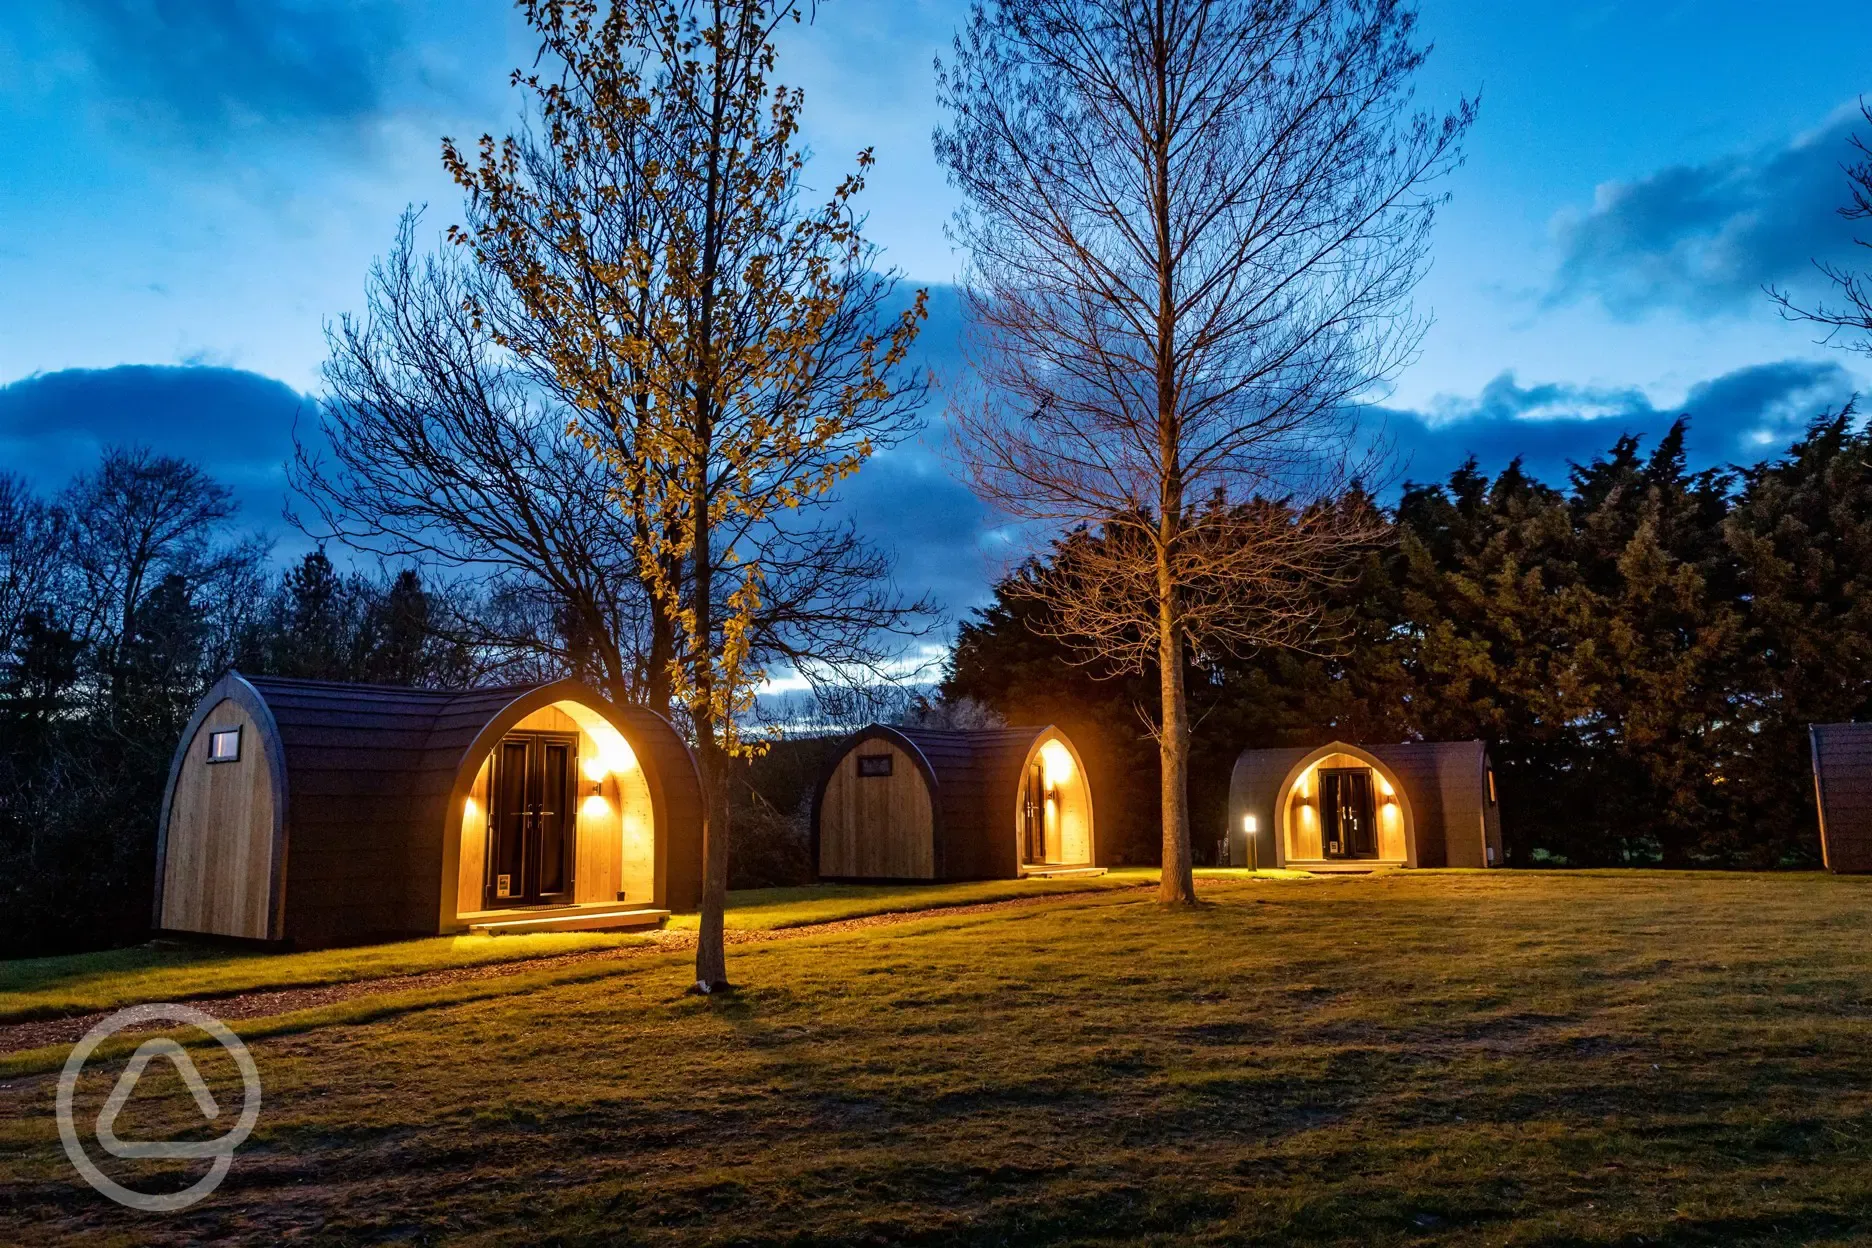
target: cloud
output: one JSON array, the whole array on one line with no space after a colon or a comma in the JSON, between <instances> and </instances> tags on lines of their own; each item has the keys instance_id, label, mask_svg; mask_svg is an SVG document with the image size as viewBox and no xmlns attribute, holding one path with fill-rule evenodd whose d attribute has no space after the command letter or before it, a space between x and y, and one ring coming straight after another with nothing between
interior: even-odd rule
<instances>
[{"instance_id":1,"label":"cloud","mask_svg":"<svg viewBox=\"0 0 1872 1248\"><path fill-rule=\"evenodd\" d=\"M236 492L243 525L279 532L286 493L284 465L292 452L292 426L303 408L309 413L311 402L278 380L231 368L126 365L102 370L79 369L34 375L0 387L0 463L26 475L38 490L49 493L96 464L103 446L142 443L159 453L190 459Z\"/></svg>"},{"instance_id":2,"label":"cloud","mask_svg":"<svg viewBox=\"0 0 1872 1248\"><path fill-rule=\"evenodd\" d=\"M1495 377L1476 397L1440 397L1425 411L1386 411L1386 428L1404 461L1404 474L1418 482L1441 480L1471 455L1492 472L1518 456L1532 475L1556 483L1564 483L1570 463L1587 461L1627 433L1654 441L1682 414L1690 418L1687 452L1693 468L1758 461L1788 447L1816 415L1837 410L1857 389L1856 377L1831 361L1788 360L1744 367L1691 386L1680 404L1658 407L1640 389L1550 383L1522 386L1511 371Z\"/></svg>"},{"instance_id":3,"label":"cloud","mask_svg":"<svg viewBox=\"0 0 1872 1248\"><path fill-rule=\"evenodd\" d=\"M1864 118L1854 109L1843 111L1819 131L1779 147L1668 168L1639 180L1601 184L1590 209L1564 211L1553 223L1563 256L1548 297L1550 305L1594 298L1614 315L1629 319L1665 307L1703 318L1760 303L1763 285L1800 282L1810 276L1813 259L1843 261L1852 258L1852 228L1837 212L1849 193L1841 167L1851 154L1847 140Z\"/></svg>"},{"instance_id":4,"label":"cloud","mask_svg":"<svg viewBox=\"0 0 1872 1248\"><path fill-rule=\"evenodd\" d=\"M388 78L405 42L399 8L385 0L106 0L80 0L71 7L68 38L75 39L108 94L143 119L163 120L212 145L233 131L260 128L297 131L355 128L384 110Z\"/></svg>"},{"instance_id":5,"label":"cloud","mask_svg":"<svg viewBox=\"0 0 1872 1248\"><path fill-rule=\"evenodd\" d=\"M313 400L272 378L226 367L128 365L102 370L72 370L34 375L0 388L0 465L25 474L38 490L49 494L95 464L104 445L136 443L191 460L237 492L243 525L275 532L288 556L306 545L281 519L290 496L283 467L292 454L293 422L313 416ZM842 488L833 514L856 521L866 537L898 554L898 584L911 597L930 593L949 614L959 615L986 599L986 585L999 570L988 513L953 475L939 446L940 428L880 454ZM942 368L953 349L954 316L939 310L926 343L924 362Z\"/></svg>"},{"instance_id":6,"label":"cloud","mask_svg":"<svg viewBox=\"0 0 1872 1248\"><path fill-rule=\"evenodd\" d=\"M1855 389L1854 376L1834 362L1789 360L1741 368L1690 387L1681 403L1658 406L1639 389L1553 383L1523 384L1511 373L1502 374L1473 396L1439 398L1422 410L1383 413L1404 460L1401 472L1415 481L1439 481L1472 453L1491 472L1519 455L1536 476L1563 483L1570 462L1588 460L1626 432L1654 441L1681 412L1691 415L1690 453L1694 466L1755 461L1784 449L1816 414L1837 408ZM193 460L237 492L243 525L277 534L280 556L290 558L306 545L281 520L294 421L311 415L311 400L275 379L231 368L131 366L34 375L0 388L0 464L25 474L47 494L95 463L103 445L134 442ZM931 404L931 425L921 439L882 452L842 486L833 514L853 520L866 538L896 552L898 585L910 595L931 594L953 619L984 603L1010 552L998 521L956 477L943 445L938 406ZM952 304L933 320L926 348L931 364L953 366Z\"/></svg>"}]
</instances>

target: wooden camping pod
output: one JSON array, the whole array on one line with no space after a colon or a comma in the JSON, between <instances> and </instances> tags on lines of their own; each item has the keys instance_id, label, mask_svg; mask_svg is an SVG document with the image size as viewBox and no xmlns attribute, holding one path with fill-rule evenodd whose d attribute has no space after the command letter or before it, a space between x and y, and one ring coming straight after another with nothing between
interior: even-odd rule
<instances>
[{"instance_id":1,"label":"wooden camping pod","mask_svg":"<svg viewBox=\"0 0 1872 1248\"><path fill-rule=\"evenodd\" d=\"M1311 871L1368 870L1377 867L1494 867L1503 863L1499 810L1491 764L1483 741L1360 745L1337 741L1319 747L1246 750L1239 756L1232 773L1225 838L1229 863L1236 866L1295 867ZM1342 817L1354 825L1369 820L1361 845L1336 830Z\"/></svg>"},{"instance_id":2,"label":"wooden camping pod","mask_svg":"<svg viewBox=\"0 0 1872 1248\"><path fill-rule=\"evenodd\" d=\"M641 708L618 706L576 680L494 689L447 691L246 676L230 671L205 695L184 733L172 763L159 826L154 924L160 930L320 945L460 930L468 888L462 884L464 841L474 839L477 794L484 800L494 750L518 731L567 725L566 741L591 740L582 731L616 735L629 747L631 792L610 774L583 784L569 774L565 805L582 792L593 803L639 800L647 830L643 902L665 909L692 909L700 896L702 803L699 777L687 745L662 717ZM568 823L585 817L568 809L559 813Z\"/></svg>"},{"instance_id":3,"label":"wooden camping pod","mask_svg":"<svg viewBox=\"0 0 1872 1248\"><path fill-rule=\"evenodd\" d=\"M1057 727L954 730L891 727L875 723L852 735L835 750L818 786L813 803L810 850L818 877L831 881L1011 879L1040 872L1091 867L1098 861L1091 788L1083 760L1070 740Z\"/></svg>"},{"instance_id":4,"label":"wooden camping pod","mask_svg":"<svg viewBox=\"0 0 1872 1248\"><path fill-rule=\"evenodd\" d=\"M1848 724L1810 725L1810 741L1822 858L1827 870L1840 873L1872 872L1872 724Z\"/></svg>"}]
</instances>

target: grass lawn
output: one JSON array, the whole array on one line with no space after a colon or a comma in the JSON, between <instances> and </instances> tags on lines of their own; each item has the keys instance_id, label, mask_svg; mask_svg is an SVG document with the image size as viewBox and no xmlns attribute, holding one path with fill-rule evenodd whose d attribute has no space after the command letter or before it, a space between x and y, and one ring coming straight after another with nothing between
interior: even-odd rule
<instances>
[{"instance_id":1,"label":"grass lawn","mask_svg":"<svg viewBox=\"0 0 1872 1248\"><path fill-rule=\"evenodd\" d=\"M294 953L220 950L174 943L70 956L0 962L0 1024L114 1009L143 1002L315 986L528 959L642 943L641 935L625 932L443 937L364 947ZM1127 869L1082 879L995 881L949 885L827 885L730 893L726 925L738 929L776 929L866 916L1034 896L1137 886L1157 881L1157 870ZM666 927L694 930L696 915L673 915Z\"/></svg>"},{"instance_id":2,"label":"grass lawn","mask_svg":"<svg viewBox=\"0 0 1872 1248\"><path fill-rule=\"evenodd\" d=\"M926 885L861 885L827 884L730 893L725 925L743 930L779 929L882 914L1007 900L1029 896L1093 892L1155 884L1159 878L1158 869L1120 868L1100 876L991 881ZM694 929L696 915L673 915L667 925L674 929Z\"/></svg>"},{"instance_id":3,"label":"grass lawn","mask_svg":"<svg viewBox=\"0 0 1872 1248\"><path fill-rule=\"evenodd\" d=\"M1089 890L1039 905L732 947L733 997L685 997L689 957L659 952L601 964L589 976L488 999L431 1002L255 1041L266 1096L258 1125L217 1195L179 1215L134 1214L81 1186L57 1144L50 1074L8 1077L0 1105L0 1242L114 1244L221 1242L730 1245L1415 1244L1637 1245L1862 1243L1872 1232L1872 881L1813 876L1425 872L1296 882L1204 878L1207 907L1165 912L1140 891ZM116 1126L123 1139L172 1137L200 1114L167 1063L156 1062ZM201 1173L204 1162L105 1161L108 1172L174 1190ZM87 1127L117 1075L107 1064L81 1081L78 1120ZM225 1058L210 1048L196 1054L223 1107L240 1101Z\"/></svg>"}]
</instances>

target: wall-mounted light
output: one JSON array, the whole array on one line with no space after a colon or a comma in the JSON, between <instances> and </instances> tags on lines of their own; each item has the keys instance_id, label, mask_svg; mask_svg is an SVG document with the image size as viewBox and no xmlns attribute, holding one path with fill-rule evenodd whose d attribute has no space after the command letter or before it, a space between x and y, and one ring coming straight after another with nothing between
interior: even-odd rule
<instances>
[{"instance_id":1,"label":"wall-mounted light","mask_svg":"<svg viewBox=\"0 0 1872 1248\"><path fill-rule=\"evenodd\" d=\"M612 731L605 733L594 733L598 749L581 760L580 767L586 778L594 782L601 782L606 776L626 774L638 766L634 753L621 736Z\"/></svg>"},{"instance_id":2,"label":"wall-mounted light","mask_svg":"<svg viewBox=\"0 0 1872 1248\"><path fill-rule=\"evenodd\" d=\"M1048 787L1053 788L1072 779L1074 772L1072 756L1063 743L1057 740L1048 740L1041 746L1040 757Z\"/></svg>"}]
</instances>

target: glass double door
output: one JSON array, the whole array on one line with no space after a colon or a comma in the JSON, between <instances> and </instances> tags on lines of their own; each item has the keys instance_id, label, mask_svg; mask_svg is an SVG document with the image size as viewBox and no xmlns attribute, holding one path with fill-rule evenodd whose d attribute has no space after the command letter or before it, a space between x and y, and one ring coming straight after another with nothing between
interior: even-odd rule
<instances>
[{"instance_id":1,"label":"glass double door","mask_svg":"<svg viewBox=\"0 0 1872 1248\"><path fill-rule=\"evenodd\" d=\"M576 736L550 733L514 733L504 738L496 750L491 778L486 888L488 908L565 903L572 899Z\"/></svg>"},{"instance_id":2,"label":"glass double door","mask_svg":"<svg viewBox=\"0 0 1872 1248\"><path fill-rule=\"evenodd\" d=\"M1022 787L1021 802L1021 837L1023 865L1043 865L1048 862L1047 845L1047 817L1044 770L1040 762L1036 761L1030 765Z\"/></svg>"},{"instance_id":3,"label":"glass double door","mask_svg":"<svg viewBox=\"0 0 1872 1248\"><path fill-rule=\"evenodd\" d=\"M1319 788L1323 851L1326 858L1374 858L1378 853L1372 779L1371 771L1366 768L1322 769L1319 774Z\"/></svg>"}]
</instances>

